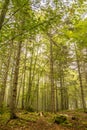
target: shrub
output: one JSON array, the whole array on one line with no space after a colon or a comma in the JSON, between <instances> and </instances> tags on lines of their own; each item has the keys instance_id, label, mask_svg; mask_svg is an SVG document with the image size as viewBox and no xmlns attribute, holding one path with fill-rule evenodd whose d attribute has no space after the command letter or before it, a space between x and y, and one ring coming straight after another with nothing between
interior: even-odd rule
<instances>
[{"instance_id":1,"label":"shrub","mask_svg":"<svg viewBox=\"0 0 87 130\"><path fill-rule=\"evenodd\" d=\"M25 109L29 112L34 112L34 109L33 109L31 106Z\"/></svg>"},{"instance_id":2,"label":"shrub","mask_svg":"<svg viewBox=\"0 0 87 130\"><path fill-rule=\"evenodd\" d=\"M57 115L54 119L54 123L60 124L64 123L67 123L67 120L66 116L60 115L58 117Z\"/></svg>"}]
</instances>

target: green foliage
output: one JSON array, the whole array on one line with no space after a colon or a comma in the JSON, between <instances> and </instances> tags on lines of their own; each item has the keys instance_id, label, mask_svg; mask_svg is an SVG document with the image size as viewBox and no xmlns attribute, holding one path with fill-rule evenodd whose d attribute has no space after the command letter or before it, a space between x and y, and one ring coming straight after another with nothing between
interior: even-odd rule
<instances>
[{"instance_id":1,"label":"green foliage","mask_svg":"<svg viewBox=\"0 0 87 130\"><path fill-rule=\"evenodd\" d=\"M54 119L54 123L61 124L67 124L67 117L62 115L58 115L60 116L56 116Z\"/></svg>"},{"instance_id":2,"label":"green foliage","mask_svg":"<svg viewBox=\"0 0 87 130\"><path fill-rule=\"evenodd\" d=\"M4 112L0 107L0 114L2 115Z\"/></svg>"},{"instance_id":3,"label":"green foliage","mask_svg":"<svg viewBox=\"0 0 87 130\"><path fill-rule=\"evenodd\" d=\"M84 47L87 46L86 42L87 43L86 33L87 23L87 19L83 20L82 20L77 23L79 24L76 24L73 32L72 31L72 36L74 37L71 37L75 39L78 44L79 42L79 45Z\"/></svg>"},{"instance_id":4,"label":"green foliage","mask_svg":"<svg viewBox=\"0 0 87 130\"><path fill-rule=\"evenodd\" d=\"M6 111L1 115L0 116L0 125L3 124L1 125L5 125L10 118L10 113Z\"/></svg>"},{"instance_id":5,"label":"green foliage","mask_svg":"<svg viewBox=\"0 0 87 130\"><path fill-rule=\"evenodd\" d=\"M2 116L5 112L6 113L8 114L9 112L9 108L7 108L7 107L3 105L3 108L0 108L0 113Z\"/></svg>"},{"instance_id":6,"label":"green foliage","mask_svg":"<svg viewBox=\"0 0 87 130\"><path fill-rule=\"evenodd\" d=\"M25 109L29 112L34 112L34 109L33 109L31 106Z\"/></svg>"}]
</instances>

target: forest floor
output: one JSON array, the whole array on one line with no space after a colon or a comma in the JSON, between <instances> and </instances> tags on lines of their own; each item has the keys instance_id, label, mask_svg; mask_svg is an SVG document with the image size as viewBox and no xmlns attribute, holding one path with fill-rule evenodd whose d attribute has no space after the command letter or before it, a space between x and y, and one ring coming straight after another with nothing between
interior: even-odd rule
<instances>
[{"instance_id":1,"label":"forest floor","mask_svg":"<svg viewBox=\"0 0 87 130\"><path fill-rule=\"evenodd\" d=\"M33 112L32 113L25 111L21 111L17 112L17 114L18 118L13 120L10 120L9 119L9 113L5 113L0 115L0 130L87 130L87 113L85 113L81 111L63 111L55 114L47 113L43 113L43 115L39 113ZM67 122L62 123L60 124L54 123L55 119L57 116L61 116L61 115L65 116L67 118ZM9 120L9 122L7 121Z\"/></svg>"}]
</instances>

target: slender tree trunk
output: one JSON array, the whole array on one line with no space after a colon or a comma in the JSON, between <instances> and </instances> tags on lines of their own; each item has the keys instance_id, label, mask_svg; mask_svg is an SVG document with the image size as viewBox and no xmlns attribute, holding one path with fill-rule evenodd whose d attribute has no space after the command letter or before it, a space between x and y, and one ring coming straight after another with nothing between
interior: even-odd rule
<instances>
[{"instance_id":1,"label":"slender tree trunk","mask_svg":"<svg viewBox=\"0 0 87 130\"><path fill-rule=\"evenodd\" d=\"M19 88L18 89L16 102L16 106L18 106L20 98L20 94L23 82L23 70L22 72L22 76L20 80Z\"/></svg>"},{"instance_id":2,"label":"slender tree trunk","mask_svg":"<svg viewBox=\"0 0 87 130\"><path fill-rule=\"evenodd\" d=\"M81 71L80 64L77 51L76 49L76 45L75 48L75 50L77 63L78 70L79 78L80 85L81 91L81 93L82 105L85 112L86 106L84 95L83 85L82 80Z\"/></svg>"},{"instance_id":3,"label":"slender tree trunk","mask_svg":"<svg viewBox=\"0 0 87 130\"><path fill-rule=\"evenodd\" d=\"M2 82L2 85L0 93L0 108L4 107L3 106L4 99L6 87L8 74L9 68L11 57L13 44L13 40L10 46L8 56L6 65L4 70Z\"/></svg>"},{"instance_id":4,"label":"slender tree trunk","mask_svg":"<svg viewBox=\"0 0 87 130\"><path fill-rule=\"evenodd\" d=\"M48 106L47 101L47 84L45 82L44 86L45 84L44 88L45 86L44 91L45 89L45 111L47 111L47 104Z\"/></svg>"},{"instance_id":5,"label":"slender tree trunk","mask_svg":"<svg viewBox=\"0 0 87 130\"><path fill-rule=\"evenodd\" d=\"M39 110L39 73L38 73L37 86L37 113Z\"/></svg>"},{"instance_id":6,"label":"slender tree trunk","mask_svg":"<svg viewBox=\"0 0 87 130\"><path fill-rule=\"evenodd\" d=\"M25 98L24 100L25 87L25 83L26 73L26 66L27 54L27 42L26 44L26 49L24 62L24 72L23 79L22 92L22 108L23 110L25 106L24 102Z\"/></svg>"},{"instance_id":7,"label":"slender tree trunk","mask_svg":"<svg viewBox=\"0 0 87 130\"><path fill-rule=\"evenodd\" d=\"M56 85L56 111L57 113L59 109L58 98L58 90Z\"/></svg>"},{"instance_id":8,"label":"slender tree trunk","mask_svg":"<svg viewBox=\"0 0 87 130\"><path fill-rule=\"evenodd\" d=\"M25 106L24 102L25 98L24 99L25 87L25 80L26 72L24 72L23 78L22 91L22 103L21 107L23 110Z\"/></svg>"},{"instance_id":9,"label":"slender tree trunk","mask_svg":"<svg viewBox=\"0 0 87 130\"><path fill-rule=\"evenodd\" d=\"M31 79L32 69L32 63L33 57L31 57L30 68L29 73L29 77L28 88L26 98L26 108L29 108L30 106L30 101L31 93L32 83Z\"/></svg>"},{"instance_id":10,"label":"slender tree trunk","mask_svg":"<svg viewBox=\"0 0 87 130\"><path fill-rule=\"evenodd\" d=\"M60 90L61 102L60 101L61 105L59 106L61 106L61 110L65 109L64 108L64 99L63 88L64 90L63 85L63 73L62 64L60 60L59 65L59 71L60 77L59 75L60 85Z\"/></svg>"},{"instance_id":11,"label":"slender tree trunk","mask_svg":"<svg viewBox=\"0 0 87 130\"><path fill-rule=\"evenodd\" d=\"M51 90L51 112L55 112L55 96L54 83L54 78L53 74L54 76L53 63L53 48L52 41L50 41L50 76Z\"/></svg>"},{"instance_id":12,"label":"slender tree trunk","mask_svg":"<svg viewBox=\"0 0 87 130\"><path fill-rule=\"evenodd\" d=\"M18 81L19 67L20 57L22 44L22 41L20 41L18 45L17 55L16 60L15 68L14 73L13 84L12 88L12 92L11 105L11 109L10 107L11 113L11 118L13 118L11 119L16 118L15 112L16 108L16 102L17 88Z\"/></svg>"},{"instance_id":13,"label":"slender tree trunk","mask_svg":"<svg viewBox=\"0 0 87 130\"><path fill-rule=\"evenodd\" d=\"M64 108L64 104L63 93L63 85L62 80L62 76L60 76L60 87L61 99L61 110L65 109ZM61 74L60 73L60 75L61 75Z\"/></svg>"},{"instance_id":14,"label":"slender tree trunk","mask_svg":"<svg viewBox=\"0 0 87 130\"><path fill-rule=\"evenodd\" d=\"M42 103L42 111L44 111L44 92L42 87L42 99L41 97ZM43 86L44 88L44 83Z\"/></svg>"},{"instance_id":15,"label":"slender tree trunk","mask_svg":"<svg viewBox=\"0 0 87 130\"><path fill-rule=\"evenodd\" d=\"M86 108L85 100L84 96L84 92L83 87L81 74L80 67L79 60L77 60L78 71L79 75L79 79L81 91L82 103L84 111Z\"/></svg>"},{"instance_id":16,"label":"slender tree trunk","mask_svg":"<svg viewBox=\"0 0 87 130\"><path fill-rule=\"evenodd\" d=\"M14 67L14 62L16 51L16 49L13 53L13 56L11 58L11 66L10 64L11 69L10 72L11 70L10 75L9 87L8 94L8 101L7 106L8 104L9 108L11 108L11 104L12 92L12 87L13 81L14 71L15 65Z\"/></svg>"},{"instance_id":17,"label":"slender tree trunk","mask_svg":"<svg viewBox=\"0 0 87 130\"><path fill-rule=\"evenodd\" d=\"M34 80L35 82L35 71L36 73L35 69L36 71L36 66L38 54L38 51L37 54L35 58L34 65L33 64L32 74L31 81L33 86L35 86L35 88L34 93L38 92L37 91L37 84L36 86ZM33 96L31 99L31 106L32 106L34 98ZM32 89L32 91L33 91L33 90ZM33 94L33 95L34 95L35 94Z\"/></svg>"},{"instance_id":18,"label":"slender tree trunk","mask_svg":"<svg viewBox=\"0 0 87 130\"><path fill-rule=\"evenodd\" d=\"M85 76L86 86L87 88L87 69L86 71L87 66L85 61L84 60L85 64ZM86 58L87 56L87 47L86 49Z\"/></svg>"},{"instance_id":19,"label":"slender tree trunk","mask_svg":"<svg viewBox=\"0 0 87 130\"><path fill-rule=\"evenodd\" d=\"M32 83L34 81L35 73L37 60L38 58L38 52L37 50L37 54L35 58L33 70L31 71L33 71L32 74Z\"/></svg>"},{"instance_id":20,"label":"slender tree trunk","mask_svg":"<svg viewBox=\"0 0 87 130\"><path fill-rule=\"evenodd\" d=\"M78 103L77 92L76 85L75 87L75 109L78 109Z\"/></svg>"},{"instance_id":21,"label":"slender tree trunk","mask_svg":"<svg viewBox=\"0 0 87 130\"><path fill-rule=\"evenodd\" d=\"M64 90L64 108L65 110L69 109L69 100L68 91L66 87Z\"/></svg>"},{"instance_id":22,"label":"slender tree trunk","mask_svg":"<svg viewBox=\"0 0 87 130\"><path fill-rule=\"evenodd\" d=\"M26 108L28 109L30 106L31 102L30 101L31 95L32 83L32 70L33 58L34 49L34 45L33 43L32 53L30 61L30 65L29 74L29 80L27 93L26 98Z\"/></svg>"},{"instance_id":23,"label":"slender tree trunk","mask_svg":"<svg viewBox=\"0 0 87 130\"><path fill-rule=\"evenodd\" d=\"M83 62L83 68L85 81L85 87L87 87L87 72L86 68L87 66L84 60Z\"/></svg>"},{"instance_id":24,"label":"slender tree trunk","mask_svg":"<svg viewBox=\"0 0 87 130\"><path fill-rule=\"evenodd\" d=\"M6 71L4 73L4 77L2 83L0 94L0 108L4 107L3 106L5 93L6 85L8 73L9 69L10 57L9 57L7 65L4 71Z\"/></svg>"}]
</instances>

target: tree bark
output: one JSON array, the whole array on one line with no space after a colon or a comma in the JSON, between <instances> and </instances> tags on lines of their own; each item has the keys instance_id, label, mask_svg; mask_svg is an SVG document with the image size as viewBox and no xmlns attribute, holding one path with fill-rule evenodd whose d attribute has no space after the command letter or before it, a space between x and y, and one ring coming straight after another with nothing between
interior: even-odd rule
<instances>
[{"instance_id":1,"label":"tree bark","mask_svg":"<svg viewBox=\"0 0 87 130\"><path fill-rule=\"evenodd\" d=\"M0 108L3 108L3 105L5 93L6 88L7 80L9 69L9 68L11 57L13 44L13 40L9 48L9 50L8 57L6 62L7 62L4 69L2 83L1 84L2 88L1 86L0 97Z\"/></svg>"},{"instance_id":2,"label":"tree bark","mask_svg":"<svg viewBox=\"0 0 87 130\"><path fill-rule=\"evenodd\" d=\"M33 57L34 49L34 45L33 43L32 53L30 61L30 65L29 69L30 67L29 72L29 77L28 88L26 96L26 109L28 109L29 108L31 103L30 102L31 95L32 83L32 71Z\"/></svg>"},{"instance_id":3,"label":"tree bark","mask_svg":"<svg viewBox=\"0 0 87 130\"><path fill-rule=\"evenodd\" d=\"M51 90L51 112L55 112L55 96L54 83L54 76L53 63L53 48L52 41L50 41L50 76Z\"/></svg>"},{"instance_id":4,"label":"tree bark","mask_svg":"<svg viewBox=\"0 0 87 130\"><path fill-rule=\"evenodd\" d=\"M16 118L15 109L16 111L16 103L17 89L18 80L19 68L20 56L21 52L22 42L21 40L18 45L18 48L17 53L15 66L14 75L13 82L12 91L11 104L11 109L10 107L11 113L11 117L12 119Z\"/></svg>"},{"instance_id":5,"label":"tree bark","mask_svg":"<svg viewBox=\"0 0 87 130\"><path fill-rule=\"evenodd\" d=\"M38 73L37 86L37 113L39 110L39 73Z\"/></svg>"},{"instance_id":6,"label":"tree bark","mask_svg":"<svg viewBox=\"0 0 87 130\"><path fill-rule=\"evenodd\" d=\"M25 84L26 72L26 66L27 54L27 42L26 44L26 48L24 49L26 49L24 62L24 72L23 79L22 92L22 108L23 110L25 106L24 102L24 98L25 88Z\"/></svg>"},{"instance_id":7,"label":"tree bark","mask_svg":"<svg viewBox=\"0 0 87 130\"><path fill-rule=\"evenodd\" d=\"M84 97L84 93L83 86L81 73L80 64L77 51L76 48L76 44L75 47L76 58L78 70L79 78L80 85L81 93L82 105L85 112L86 107L85 98Z\"/></svg>"},{"instance_id":8,"label":"tree bark","mask_svg":"<svg viewBox=\"0 0 87 130\"><path fill-rule=\"evenodd\" d=\"M54 114L55 110L55 95L54 82L54 74L53 61L53 45L54 43L52 39L51 40L51 36L48 32L47 35L50 41L50 78L51 92L51 112L53 112Z\"/></svg>"},{"instance_id":9,"label":"tree bark","mask_svg":"<svg viewBox=\"0 0 87 130\"><path fill-rule=\"evenodd\" d=\"M59 109L59 105L58 96L58 90L56 85L56 111L57 113Z\"/></svg>"}]
</instances>

